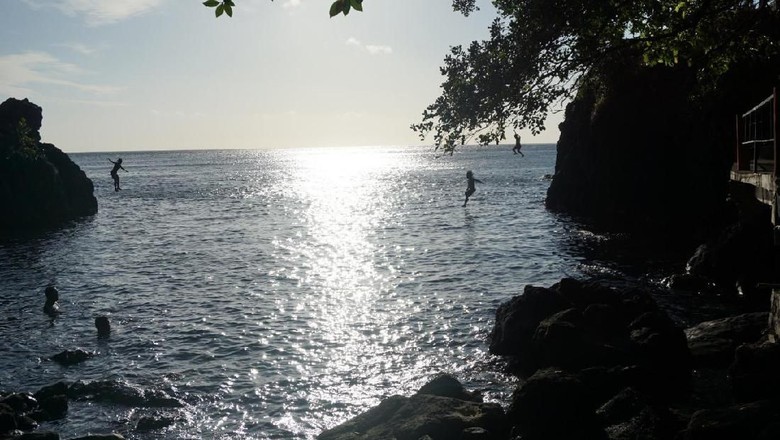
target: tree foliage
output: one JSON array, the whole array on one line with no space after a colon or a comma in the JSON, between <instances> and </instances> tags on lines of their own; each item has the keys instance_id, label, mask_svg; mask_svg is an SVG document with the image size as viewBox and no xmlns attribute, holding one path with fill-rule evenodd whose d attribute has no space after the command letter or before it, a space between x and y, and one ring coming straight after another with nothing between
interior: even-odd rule
<instances>
[{"instance_id":1,"label":"tree foliage","mask_svg":"<svg viewBox=\"0 0 780 440\"><path fill-rule=\"evenodd\" d=\"M734 63L747 57L775 56L780 52L780 24L776 2L734 0L524 0L493 0L499 15L490 26L490 39L472 42L468 48L456 45L446 57L440 72L445 76L440 97L424 111L421 122L411 127L424 139L432 135L435 146L451 153L457 145L475 140L481 144L502 141L507 130L529 129L535 134L544 130L544 121L552 109L576 93L582 75L611 57L636 57L647 65L686 65L696 70L703 90L710 85Z\"/></svg>"}]
</instances>

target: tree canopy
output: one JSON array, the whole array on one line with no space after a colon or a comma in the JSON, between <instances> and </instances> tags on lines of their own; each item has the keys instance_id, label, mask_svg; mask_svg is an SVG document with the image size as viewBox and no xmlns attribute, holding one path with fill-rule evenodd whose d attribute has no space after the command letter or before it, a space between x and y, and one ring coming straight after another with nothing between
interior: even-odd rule
<instances>
[{"instance_id":1,"label":"tree canopy","mask_svg":"<svg viewBox=\"0 0 780 440\"><path fill-rule=\"evenodd\" d=\"M584 74L615 57L631 57L646 65L686 66L696 71L703 91L712 86L732 65L746 59L778 56L780 52L780 16L776 0L492 0L498 14L490 27L490 38L484 41L474 41L468 47L454 46L445 58L441 70L444 80L440 97L423 112L421 123L411 125L424 141L432 134L435 147L451 153L456 146L475 140L481 145L504 140L507 130L530 129L535 135L545 129L544 122L551 110L575 95ZM362 0L336 0L330 5L329 16L347 15L352 8L362 12ZM216 15L232 15L233 0L207 0L204 5L216 8ZM467 15L477 9L476 0L452 0L453 9Z\"/></svg>"},{"instance_id":2,"label":"tree canopy","mask_svg":"<svg viewBox=\"0 0 780 440\"><path fill-rule=\"evenodd\" d=\"M529 129L536 134L543 130L546 117L554 107L575 94L582 75L612 57L634 57L646 65L683 65L696 70L702 91L713 84L732 64L746 58L776 56L780 51L780 23L776 2L741 0L606 0L595 2L588 0L493 0L499 14L492 24L488 41L474 42L467 48L457 45L445 59L441 71L445 77L440 97L424 111L421 123L411 126L424 139L429 133L433 135L435 146L450 152L473 137L482 145L503 140L507 129Z\"/></svg>"}]
</instances>

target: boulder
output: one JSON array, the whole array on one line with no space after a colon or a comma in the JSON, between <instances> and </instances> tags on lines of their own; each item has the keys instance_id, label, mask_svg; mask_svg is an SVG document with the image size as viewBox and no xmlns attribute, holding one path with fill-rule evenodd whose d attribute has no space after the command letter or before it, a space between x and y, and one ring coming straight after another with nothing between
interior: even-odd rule
<instances>
[{"instance_id":1,"label":"boulder","mask_svg":"<svg viewBox=\"0 0 780 440\"><path fill-rule=\"evenodd\" d=\"M448 374L440 374L426 384L418 390L417 394L425 394L458 399L476 402L482 402L482 396L477 392L468 392L456 378Z\"/></svg>"},{"instance_id":2,"label":"boulder","mask_svg":"<svg viewBox=\"0 0 780 440\"><path fill-rule=\"evenodd\" d=\"M676 432L683 427L677 424L676 420L666 408L654 405L646 395L631 388L626 388L600 407L596 413L603 422L610 440L663 440L673 438Z\"/></svg>"},{"instance_id":3,"label":"boulder","mask_svg":"<svg viewBox=\"0 0 780 440\"><path fill-rule=\"evenodd\" d=\"M500 440L506 438L508 431L506 416L500 405L493 403L484 403L423 393L422 391L440 388L442 380L438 378L432 383L427 384L417 393L410 397L394 396L385 399L377 406L340 425L321 433L317 438L321 440L378 440L382 439L415 440L427 437L431 440L445 440L465 438L491 440ZM449 379L445 379L447 389L457 388L452 386Z\"/></svg>"},{"instance_id":4,"label":"boulder","mask_svg":"<svg viewBox=\"0 0 780 440\"><path fill-rule=\"evenodd\" d=\"M571 303L564 298L558 291L544 288L527 285L522 295L516 296L507 302L500 305L496 313L496 321L489 337L489 352L500 355L518 356L527 355L532 346L532 340L538 324L555 313L571 307Z\"/></svg>"},{"instance_id":5,"label":"boulder","mask_svg":"<svg viewBox=\"0 0 780 440\"><path fill-rule=\"evenodd\" d=\"M752 343L758 341L767 330L768 312L754 312L700 323L685 330L686 335L694 366L699 367L721 368L726 367L733 361L736 348L743 343Z\"/></svg>"},{"instance_id":6,"label":"boulder","mask_svg":"<svg viewBox=\"0 0 780 440\"><path fill-rule=\"evenodd\" d=\"M96 354L80 349L76 349L74 350L65 350L51 357L51 360L60 364L60 365L67 366L75 365L93 357Z\"/></svg>"}]
</instances>

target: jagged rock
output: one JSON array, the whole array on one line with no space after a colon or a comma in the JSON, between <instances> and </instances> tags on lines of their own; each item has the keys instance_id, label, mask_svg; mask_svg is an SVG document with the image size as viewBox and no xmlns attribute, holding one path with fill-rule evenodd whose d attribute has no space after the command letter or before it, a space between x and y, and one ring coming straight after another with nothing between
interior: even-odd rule
<instances>
[{"instance_id":1,"label":"jagged rock","mask_svg":"<svg viewBox=\"0 0 780 440\"><path fill-rule=\"evenodd\" d=\"M77 381L70 386L68 390L68 397L76 399L100 401L123 405L143 407L167 407L174 408L183 406L182 402L177 399L172 397L162 390L143 390L120 381L97 381L86 383L81 381Z\"/></svg>"},{"instance_id":2,"label":"jagged rock","mask_svg":"<svg viewBox=\"0 0 780 440\"><path fill-rule=\"evenodd\" d=\"M720 367L727 367L734 359L734 352L740 344L756 342L766 332L768 320L768 313L762 312L755 312L709 321L703 322L685 330L693 361L695 366Z\"/></svg>"},{"instance_id":3,"label":"jagged rock","mask_svg":"<svg viewBox=\"0 0 780 440\"><path fill-rule=\"evenodd\" d=\"M38 403L36 399L27 393L13 393L0 400L0 404L4 404L11 408L14 411L18 413L25 413L37 407Z\"/></svg>"},{"instance_id":4,"label":"jagged rock","mask_svg":"<svg viewBox=\"0 0 780 440\"><path fill-rule=\"evenodd\" d=\"M77 364L94 357L94 353L79 349L73 350L65 350L51 357L51 360L56 362L64 366L68 366Z\"/></svg>"},{"instance_id":5,"label":"jagged rock","mask_svg":"<svg viewBox=\"0 0 780 440\"><path fill-rule=\"evenodd\" d=\"M432 440L441 440L458 439L465 435L481 435L473 438L496 440L505 438L508 431L506 417L500 405L492 403L483 403L422 393L418 393L410 397L393 396L384 400L377 406L336 427L321 433L317 438L321 440L378 440L382 439L415 440L428 436ZM472 430L465 433L468 428L481 428L485 431Z\"/></svg>"},{"instance_id":6,"label":"jagged rock","mask_svg":"<svg viewBox=\"0 0 780 440\"><path fill-rule=\"evenodd\" d=\"M82 170L64 153L53 145L40 143L41 108L25 100L10 98L0 105L0 208L0 234L23 229L28 230L55 226L76 218L97 213L97 202L93 194L93 185Z\"/></svg>"}]
</instances>

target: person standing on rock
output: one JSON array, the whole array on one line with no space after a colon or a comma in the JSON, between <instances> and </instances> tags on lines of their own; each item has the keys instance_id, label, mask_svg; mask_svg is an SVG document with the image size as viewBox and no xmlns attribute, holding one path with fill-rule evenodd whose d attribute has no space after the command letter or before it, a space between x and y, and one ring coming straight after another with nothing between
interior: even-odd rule
<instances>
[{"instance_id":1,"label":"person standing on rock","mask_svg":"<svg viewBox=\"0 0 780 440\"><path fill-rule=\"evenodd\" d=\"M115 162L110 159L108 159L114 166L110 174L114 182L114 187L115 191L119 191L121 189L119 185L119 181L118 170L121 169L127 172L127 170L122 167L122 159L118 158L116 162Z\"/></svg>"},{"instance_id":2,"label":"person standing on rock","mask_svg":"<svg viewBox=\"0 0 780 440\"><path fill-rule=\"evenodd\" d=\"M467 180L467 189L465 193L466 198L464 202L463 207L465 207L467 203L469 198L475 191L475 182L482 184L483 182L473 177L473 173L469 170L466 174Z\"/></svg>"}]
</instances>

